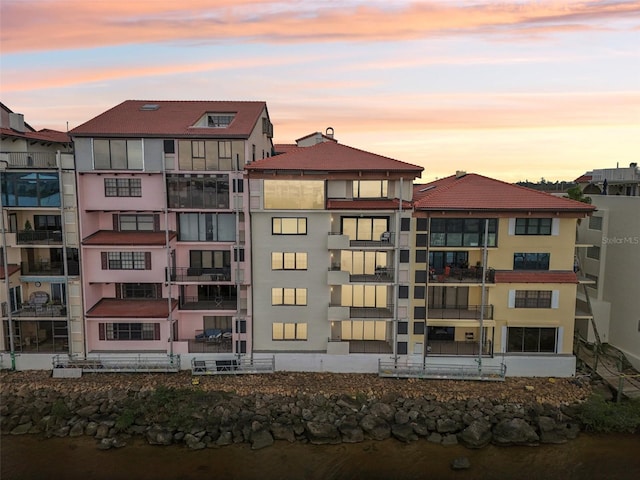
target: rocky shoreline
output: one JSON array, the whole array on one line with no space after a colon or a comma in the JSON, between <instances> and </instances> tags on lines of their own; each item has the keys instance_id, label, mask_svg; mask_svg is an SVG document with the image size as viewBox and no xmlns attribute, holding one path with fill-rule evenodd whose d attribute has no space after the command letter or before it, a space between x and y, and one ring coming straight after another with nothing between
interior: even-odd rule
<instances>
[{"instance_id":1,"label":"rocky shoreline","mask_svg":"<svg viewBox=\"0 0 640 480\"><path fill-rule=\"evenodd\" d=\"M355 443L369 439L378 440L393 438L403 442L412 442L421 438L444 445L462 444L469 448L480 448L491 443L498 445L536 445L542 443L563 443L577 436L581 428L576 416L576 406L591 394L589 380L533 378L509 378L504 382L470 382L384 379L373 375L280 372L268 375L203 377L194 385L189 374L95 374L76 379L53 379L49 372L1 372L0 377L0 429L3 435L37 434L49 437L93 436L101 449L124 447L130 438L139 437L154 445L182 444L193 450L248 442L254 450L264 448L278 440L319 444Z\"/></svg>"}]
</instances>

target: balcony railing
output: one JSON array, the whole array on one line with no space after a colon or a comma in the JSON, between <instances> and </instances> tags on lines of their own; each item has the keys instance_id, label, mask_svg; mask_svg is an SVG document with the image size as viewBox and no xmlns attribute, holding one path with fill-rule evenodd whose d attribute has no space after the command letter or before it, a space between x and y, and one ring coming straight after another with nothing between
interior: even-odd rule
<instances>
[{"instance_id":1,"label":"balcony railing","mask_svg":"<svg viewBox=\"0 0 640 480\"><path fill-rule=\"evenodd\" d=\"M2 152L2 156L8 159L9 164L9 168L54 168L57 166L56 159L56 153L50 152Z\"/></svg>"},{"instance_id":2,"label":"balcony railing","mask_svg":"<svg viewBox=\"0 0 640 480\"><path fill-rule=\"evenodd\" d=\"M470 305L466 307L455 307L435 308L429 307L428 314L427 313L429 319L472 319L479 320L483 312L483 319L493 319L493 305L485 305L483 310L483 306L479 305Z\"/></svg>"},{"instance_id":3,"label":"balcony railing","mask_svg":"<svg viewBox=\"0 0 640 480\"><path fill-rule=\"evenodd\" d=\"M44 260L34 262L21 262L21 275L42 275L46 276L48 275L55 276L64 275L63 262L51 262ZM76 261L68 261L67 266L67 273L72 276L79 275L79 263Z\"/></svg>"},{"instance_id":4,"label":"balcony railing","mask_svg":"<svg viewBox=\"0 0 640 480\"><path fill-rule=\"evenodd\" d=\"M186 296L180 298L179 309L186 310L237 310L237 297L225 297L221 296L211 297L192 297Z\"/></svg>"},{"instance_id":5,"label":"balcony railing","mask_svg":"<svg viewBox=\"0 0 640 480\"><path fill-rule=\"evenodd\" d=\"M17 233L17 244L62 244L62 231L40 230L22 230Z\"/></svg>"},{"instance_id":6,"label":"balcony railing","mask_svg":"<svg viewBox=\"0 0 640 480\"><path fill-rule=\"evenodd\" d=\"M449 268L451 269L432 272L430 275L429 283L482 283L482 268ZM485 281L488 283L495 283L495 269L489 268L486 273Z\"/></svg>"},{"instance_id":7,"label":"balcony railing","mask_svg":"<svg viewBox=\"0 0 640 480\"><path fill-rule=\"evenodd\" d=\"M394 280L394 269L386 267L379 267L375 269L374 273L368 274L350 274L350 282L355 283L370 283L368 282L377 283L392 283Z\"/></svg>"},{"instance_id":8,"label":"balcony railing","mask_svg":"<svg viewBox=\"0 0 640 480\"><path fill-rule=\"evenodd\" d=\"M39 305L23 304L21 308L17 311L12 313L12 317L66 317L67 313L67 308L63 305Z\"/></svg>"},{"instance_id":9,"label":"balcony railing","mask_svg":"<svg viewBox=\"0 0 640 480\"><path fill-rule=\"evenodd\" d=\"M469 341L457 341L435 340L428 340L427 345L427 355L444 355L467 356L477 356L480 350L480 346L479 342ZM486 341L482 346L482 356L492 356L492 341Z\"/></svg>"},{"instance_id":10,"label":"balcony railing","mask_svg":"<svg viewBox=\"0 0 640 480\"><path fill-rule=\"evenodd\" d=\"M350 239L348 244L352 247L390 247L394 246L395 234L389 231L390 232L383 232L378 238L372 239ZM337 235L347 235L341 232L328 232L328 236Z\"/></svg>"},{"instance_id":11,"label":"balcony railing","mask_svg":"<svg viewBox=\"0 0 640 480\"><path fill-rule=\"evenodd\" d=\"M384 354L389 354L393 353L392 345L389 342L380 340L342 340L338 338L329 338L330 342L349 342L349 353Z\"/></svg>"},{"instance_id":12,"label":"balcony railing","mask_svg":"<svg viewBox=\"0 0 640 480\"><path fill-rule=\"evenodd\" d=\"M231 271L230 267L220 268L185 267L184 267L171 268L171 281L186 282L227 282L231 281Z\"/></svg>"},{"instance_id":13,"label":"balcony railing","mask_svg":"<svg viewBox=\"0 0 640 480\"><path fill-rule=\"evenodd\" d=\"M350 318L393 318L393 304L390 304L385 307L350 307Z\"/></svg>"}]
</instances>

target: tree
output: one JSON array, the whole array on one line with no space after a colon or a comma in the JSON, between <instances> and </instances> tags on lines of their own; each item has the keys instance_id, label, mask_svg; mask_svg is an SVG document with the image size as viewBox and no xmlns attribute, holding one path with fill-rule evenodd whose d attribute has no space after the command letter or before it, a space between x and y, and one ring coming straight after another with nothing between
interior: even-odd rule
<instances>
[{"instance_id":1,"label":"tree","mask_svg":"<svg viewBox=\"0 0 640 480\"><path fill-rule=\"evenodd\" d=\"M591 197L585 196L579 186L576 186L569 189L565 198L567 198L589 204L593 203Z\"/></svg>"}]
</instances>

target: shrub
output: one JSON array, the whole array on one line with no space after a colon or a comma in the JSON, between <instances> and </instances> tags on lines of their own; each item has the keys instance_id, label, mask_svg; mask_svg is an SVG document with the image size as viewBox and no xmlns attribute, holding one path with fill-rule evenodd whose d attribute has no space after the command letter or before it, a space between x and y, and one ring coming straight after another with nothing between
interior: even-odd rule
<instances>
[{"instance_id":1,"label":"shrub","mask_svg":"<svg viewBox=\"0 0 640 480\"><path fill-rule=\"evenodd\" d=\"M602 397L598 395L593 395L579 407L578 417L588 431L599 432L605 433L606 432L633 433L640 428L640 400L626 400L619 403L608 402Z\"/></svg>"}]
</instances>

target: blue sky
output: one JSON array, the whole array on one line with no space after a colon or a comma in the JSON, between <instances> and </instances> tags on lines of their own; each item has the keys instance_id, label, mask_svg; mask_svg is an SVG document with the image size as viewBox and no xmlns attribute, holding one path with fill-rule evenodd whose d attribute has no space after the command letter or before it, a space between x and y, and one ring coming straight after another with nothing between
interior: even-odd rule
<instances>
[{"instance_id":1,"label":"blue sky","mask_svg":"<svg viewBox=\"0 0 640 480\"><path fill-rule=\"evenodd\" d=\"M572 179L589 169L628 165L640 157L640 1L340 1L204 0L162 1L3 0L0 4L1 47L0 100L38 128L70 129L126 99L266 100L274 125L276 142L289 143L309 133L333 127L339 142L425 167L424 180L445 176L461 169L509 181Z\"/></svg>"}]
</instances>

